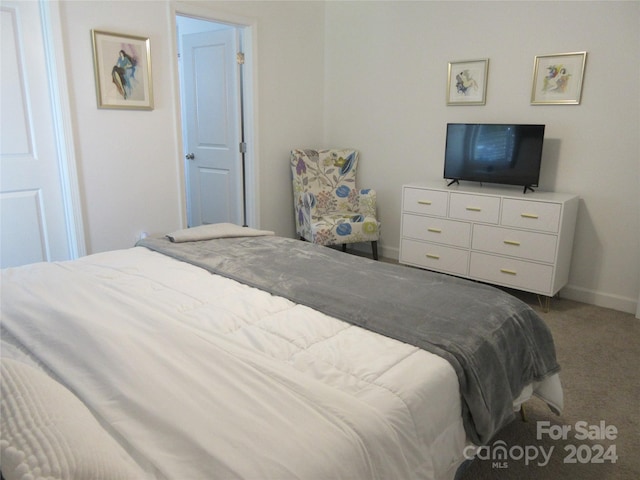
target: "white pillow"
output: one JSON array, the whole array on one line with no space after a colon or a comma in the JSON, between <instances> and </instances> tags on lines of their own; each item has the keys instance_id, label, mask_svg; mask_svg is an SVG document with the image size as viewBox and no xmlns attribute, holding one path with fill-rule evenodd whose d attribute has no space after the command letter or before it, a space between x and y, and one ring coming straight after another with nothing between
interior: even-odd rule
<instances>
[{"instance_id":1,"label":"white pillow","mask_svg":"<svg viewBox=\"0 0 640 480\"><path fill-rule=\"evenodd\" d=\"M29 365L3 357L0 363L1 394L0 411L0 466L4 480L69 479L138 479L144 476L143 472L119 444L103 428L85 405L70 391L43 372Z\"/></svg>"},{"instance_id":2,"label":"white pillow","mask_svg":"<svg viewBox=\"0 0 640 480\"><path fill-rule=\"evenodd\" d=\"M170 241L176 243L207 240L223 238L252 237L257 236L274 236L274 231L259 230L248 227L244 227L230 223L218 223L214 224L208 224L176 231L166 235Z\"/></svg>"}]
</instances>

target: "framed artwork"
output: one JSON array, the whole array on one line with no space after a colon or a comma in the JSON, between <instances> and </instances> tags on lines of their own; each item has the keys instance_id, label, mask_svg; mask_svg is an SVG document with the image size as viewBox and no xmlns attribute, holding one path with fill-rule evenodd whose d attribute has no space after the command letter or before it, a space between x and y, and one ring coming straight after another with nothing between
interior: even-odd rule
<instances>
[{"instance_id":1,"label":"framed artwork","mask_svg":"<svg viewBox=\"0 0 640 480\"><path fill-rule=\"evenodd\" d=\"M489 59L482 59L480 60L474 60L449 62L448 69L447 105L484 105L486 102L486 88L487 84Z\"/></svg>"},{"instance_id":2,"label":"framed artwork","mask_svg":"<svg viewBox=\"0 0 640 480\"><path fill-rule=\"evenodd\" d=\"M575 52L570 53L535 56L534 63L531 100L531 105L571 105L580 104L587 52Z\"/></svg>"},{"instance_id":3,"label":"framed artwork","mask_svg":"<svg viewBox=\"0 0 640 480\"><path fill-rule=\"evenodd\" d=\"M92 36L97 102L99 108L153 110L153 99L151 69L150 44L149 38L92 30Z\"/></svg>"}]
</instances>

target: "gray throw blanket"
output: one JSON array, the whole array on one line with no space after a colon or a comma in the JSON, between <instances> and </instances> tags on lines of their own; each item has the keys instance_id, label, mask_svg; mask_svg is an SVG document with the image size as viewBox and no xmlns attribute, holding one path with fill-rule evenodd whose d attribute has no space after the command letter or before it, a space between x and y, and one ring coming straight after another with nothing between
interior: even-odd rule
<instances>
[{"instance_id":1,"label":"gray throw blanket","mask_svg":"<svg viewBox=\"0 0 640 480\"><path fill-rule=\"evenodd\" d=\"M469 438L476 444L487 444L496 432L514 418L513 401L528 383L541 380L559 370L552 337L548 327L529 306L512 296L495 288L442 274L366 259L297 240L271 236L267 237L229 238L195 242L171 243L167 238L146 238L139 245L206 269L212 272L308 306L329 315L434 353L449 361L457 373L462 400L464 425Z\"/></svg>"}]
</instances>

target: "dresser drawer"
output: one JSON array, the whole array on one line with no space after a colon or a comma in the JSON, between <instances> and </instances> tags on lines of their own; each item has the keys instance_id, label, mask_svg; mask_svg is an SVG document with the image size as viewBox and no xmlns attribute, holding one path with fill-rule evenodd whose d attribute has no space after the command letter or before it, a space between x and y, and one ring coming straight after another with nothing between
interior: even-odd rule
<instances>
[{"instance_id":1,"label":"dresser drawer","mask_svg":"<svg viewBox=\"0 0 640 480\"><path fill-rule=\"evenodd\" d=\"M400 262L414 265L433 270L465 276L468 270L468 251L435 244L422 242L406 239L402 239L400 257Z\"/></svg>"},{"instance_id":2,"label":"dresser drawer","mask_svg":"<svg viewBox=\"0 0 640 480\"><path fill-rule=\"evenodd\" d=\"M512 287L543 294L550 295L553 276L553 267L549 265L545 265L524 261L474 252L472 252L470 262L469 275L474 278L498 284Z\"/></svg>"},{"instance_id":3,"label":"dresser drawer","mask_svg":"<svg viewBox=\"0 0 640 480\"><path fill-rule=\"evenodd\" d=\"M444 219L439 217L428 217L409 214L405 213L403 216L402 227L402 235L405 237L445 244L458 247L468 248L470 244L471 232L471 224L469 223Z\"/></svg>"},{"instance_id":4,"label":"dresser drawer","mask_svg":"<svg viewBox=\"0 0 640 480\"><path fill-rule=\"evenodd\" d=\"M472 249L477 250L511 256L529 260L533 260L550 263L555 261L557 241L557 236L549 234L503 228L486 225L475 225L473 231Z\"/></svg>"},{"instance_id":5,"label":"dresser drawer","mask_svg":"<svg viewBox=\"0 0 640 480\"><path fill-rule=\"evenodd\" d=\"M435 190L414 188L405 188L403 196L403 211L408 212L432 215L443 216L447 216L448 196L448 192Z\"/></svg>"},{"instance_id":6,"label":"dresser drawer","mask_svg":"<svg viewBox=\"0 0 640 480\"><path fill-rule=\"evenodd\" d=\"M560 223L561 205L557 203L552 203L526 200L508 199L504 199L501 223L502 225L523 228L540 231L558 233Z\"/></svg>"},{"instance_id":7,"label":"dresser drawer","mask_svg":"<svg viewBox=\"0 0 640 480\"><path fill-rule=\"evenodd\" d=\"M450 199L449 217L453 218L472 221L497 224L499 220L500 210L500 198L492 196L452 193Z\"/></svg>"}]
</instances>

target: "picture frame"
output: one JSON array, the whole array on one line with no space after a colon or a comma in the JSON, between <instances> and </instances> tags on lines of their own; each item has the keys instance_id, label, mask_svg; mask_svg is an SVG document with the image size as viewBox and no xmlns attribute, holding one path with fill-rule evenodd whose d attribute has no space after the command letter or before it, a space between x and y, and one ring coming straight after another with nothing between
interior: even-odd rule
<instances>
[{"instance_id":1,"label":"picture frame","mask_svg":"<svg viewBox=\"0 0 640 480\"><path fill-rule=\"evenodd\" d=\"M580 104L587 56L587 52L576 52L535 56L534 61L531 100L531 105L575 105Z\"/></svg>"},{"instance_id":2,"label":"picture frame","mask_svg":"<svg viewBox=\"0 0 640 480\"><path fill-rule=\"evenodd\" d=\"M488 78L489 59L481 59L477 60L471 60L448 62L447 105L485 105L486 101L487 82Z\"/></svg>"},{"instance_id":3,"label":"picture frame","mask_svg":"<svg viewBox=\"0 0 640 480\"><path fill-rule=\"evenodd\" d=\"M122 109L153 110L153 96L151 66L150 39L145 37L95 30L91 30L93 50L97 101L98 108L105 109Z\"/></svg>"}]
</instances>

